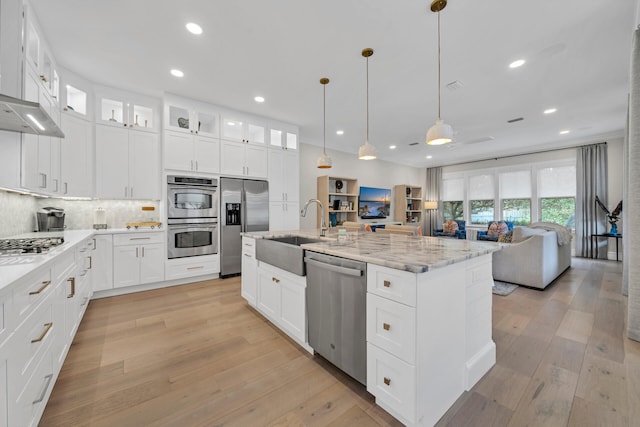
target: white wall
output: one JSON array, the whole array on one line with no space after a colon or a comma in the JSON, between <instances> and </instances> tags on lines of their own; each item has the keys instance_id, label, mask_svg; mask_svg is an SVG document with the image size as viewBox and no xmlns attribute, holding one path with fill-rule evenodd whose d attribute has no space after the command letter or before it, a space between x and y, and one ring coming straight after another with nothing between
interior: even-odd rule
<instances>
[{"instance_id":1,"label":"white wall","mask_svg":"<svg viewBox=\"0 0 640 427\"><path fill-rule=\"evenodd\" d=\"M308 199L317 198L317 177L327 175L357 179L360 186L367 186L393 189L393 185L404 184L424 187L426 180L426 169L411 167L380 160L364 161L357 159L357 155L328 149L327 154L333 159L333 167L329 169L318 169L316 165L317 159L322 153L322 147L301 143L300 148L300 208ZM316 209L309 209L306 217L300 219L300 229L316 229Z\"/></svg>"}]
</instances>

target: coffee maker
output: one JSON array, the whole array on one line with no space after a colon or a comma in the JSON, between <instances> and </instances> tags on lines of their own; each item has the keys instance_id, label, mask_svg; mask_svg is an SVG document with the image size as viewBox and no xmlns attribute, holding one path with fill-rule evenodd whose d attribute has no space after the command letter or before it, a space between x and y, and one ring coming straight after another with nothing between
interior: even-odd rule
<instances>
[{"instance_id":1,"label":"coffee maker","mask_svg":"<svg viewBox=\"0 0 640 427\"><path fill-rule=\"evenodd\" d=\"M65 216L64 210L59 208L51 207L45 207L37 212L37 221L38 231L42 232L57 231L63 231L65 226L64 224Z\"/></svg>"}]
</instances>

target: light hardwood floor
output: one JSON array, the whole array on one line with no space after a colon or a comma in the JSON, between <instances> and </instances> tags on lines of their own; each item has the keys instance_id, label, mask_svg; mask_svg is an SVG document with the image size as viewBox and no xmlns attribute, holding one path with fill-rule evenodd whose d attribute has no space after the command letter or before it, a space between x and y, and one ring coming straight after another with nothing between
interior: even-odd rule
<instances>
[{"instance_id":1,"label":"light hardwood floor","mask_svg":"<svg viewBox=\"0 0 640 427\"><path fill-rule=\"evenodd\" d=\"M41 420L41 426L335 426L401 425L377 405L363 387L322 359L302 350L253 310L240 298L240 278L205 282L91 301ZM441 419L438 426L640 426L640 343L625 338L626 300L621 294L621 263L573 258L573 267L544 292L520 287L508 297L493 296L493 336L497 346L497 364L471 391L465 393Z\"/></svg>"}]
</instances>

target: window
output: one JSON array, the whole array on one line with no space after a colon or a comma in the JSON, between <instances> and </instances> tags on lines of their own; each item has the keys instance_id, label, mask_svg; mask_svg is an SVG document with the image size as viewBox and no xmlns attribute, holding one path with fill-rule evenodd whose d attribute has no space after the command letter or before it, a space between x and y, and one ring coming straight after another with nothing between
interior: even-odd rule
<instances>
[{"instance_id":1,"label":"window","mask_svg":"<svg viewBox=\"0 0 640 427\"><path fill-rule=\"evenodd\" d=\"M459 220L464 220L464 214L463 204L464 196L464 178L443 179L443 220L446 221L450 219Z\"/></svg>"},{"instance_id":2,"label":"window","mask_svg":"<svg viewBox=\"0 0 640 427\"><path fill-rule=\"evenodd\" d=\"M531 199L503 199L502 203L503 219L506 221L512 221L516 225L529 225L531 222L530 212L531 214Z\"/></svg>"},{"instance_id":3,"label":"window","mask_svg":"<svg viewBox=\"0 0 640 427\"><path fill-rule=\"evenodd\" d=\"M514 222L514 225L527 225L531 223L531 173L528 169L519 171L503 172L499 174L500 198L502 201L502 219Z\"/></svg>"},{"instance_id":4,"label":"window","mask_svg":"<svg viewBox=\"0 0 640 427\"><path fill-rule=\"evenodd\" d=\"M540 220L546 222L551 222L566 226L574 230L575 228L575 218L576 170L575 165L568 166L549 167L538 170L538 195L540 198Z\"/></svg>"},{"instance_id":5,"label":"window","mask_svg":"<svg viewBox=\"0 0 640 427\"><path fill-rule=\"evenodd\" d=\"M469 177L470 220L471 224L486 224L494 220L494 200L495 196L494 187L494 178L493 174L484 174Z\"/></svg>"}]
</instances>

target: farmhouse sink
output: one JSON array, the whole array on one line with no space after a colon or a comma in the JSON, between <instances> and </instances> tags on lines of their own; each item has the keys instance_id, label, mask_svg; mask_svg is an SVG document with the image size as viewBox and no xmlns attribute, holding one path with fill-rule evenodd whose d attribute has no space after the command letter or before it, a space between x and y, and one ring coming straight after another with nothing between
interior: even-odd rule
<instances>
[{"instance_id":1,"label":"farmhouse sink","mask_svg":"<svg viewBox=\"0 0 640 427\"><path fill-rule=\"evenodd\" d=\"M322 242L322 239L297 236L261 239L256 239L256 259L300 276L305 276L304 251L299 245L310 243Z\"/></svg>"}]
</instances>

